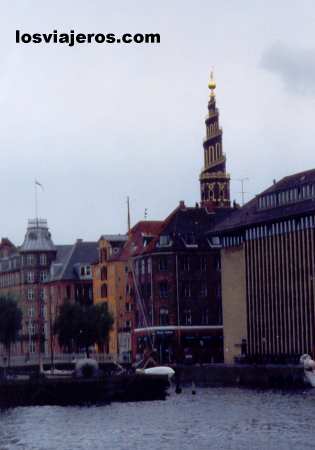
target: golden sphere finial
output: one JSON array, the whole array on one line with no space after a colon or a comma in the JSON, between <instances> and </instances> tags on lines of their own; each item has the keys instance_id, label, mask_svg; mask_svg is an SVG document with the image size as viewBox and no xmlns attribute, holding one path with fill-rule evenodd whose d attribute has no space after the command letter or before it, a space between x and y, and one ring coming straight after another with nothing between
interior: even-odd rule
<instances>
[{"instance_id":1,"label":"golden sphere finial","mask_svg":"<svg viewBox=\"0 0 315 450\"><path fill-rule=\"evenodd\" d=\"M214 91L216 87L216 83L213 76L213 70L211 70L210 75L210 80L208 86L211 91L211 96L214 96Z\"/></svg>"}]
</instances>

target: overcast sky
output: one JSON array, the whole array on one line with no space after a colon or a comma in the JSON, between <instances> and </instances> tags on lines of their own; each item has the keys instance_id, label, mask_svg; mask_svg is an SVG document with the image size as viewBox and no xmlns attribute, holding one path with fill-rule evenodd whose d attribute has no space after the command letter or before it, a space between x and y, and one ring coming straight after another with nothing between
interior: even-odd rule
<instances>
[{"instance_id":1,"label":"overcast sky","mask_svg":"<svg viewBox=\"0 0 315 450\"><path fill-rule=\"evenodd\" d=\"M248 199L285 175L314 168L315 48L315 4L313 0L242 1L182 0L136 1L80 0L47 2L31 0L2 0L0 19L0 193L1 197L0 236L9 238L16 244L22 243L28 219L34 216L34 177L44 185L44 191L39 193L39 215L47 219L55 243L71 243L77 238L96 241L102 233L122 233L126 231L126 196L130 195L132 224L142 219L146 207L149 219L164 219L183 198L189 206L200 200L198 176L203 163L202 139L205 134L204 118L207 110L209 70L214 66L217 85L217 102L223 134L223 145L231 178L232 197L240 201L240 178L249 177L245 186ZM160 32L162 43L154 45L81 44L71 48L64 45L19 45L14 42L16 28L29 33L48 33L55 29L61 32L110 33Z\"/></svg>"}]
</instances>

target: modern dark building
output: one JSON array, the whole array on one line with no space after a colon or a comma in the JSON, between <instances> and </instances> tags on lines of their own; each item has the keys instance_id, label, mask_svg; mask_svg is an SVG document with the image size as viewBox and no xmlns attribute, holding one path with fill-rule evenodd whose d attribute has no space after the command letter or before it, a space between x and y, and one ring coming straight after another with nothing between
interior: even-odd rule
<instances>
[{"instance_id":1,"label":"modern dark building","mask_svg":"<svg viewBox=\"0 0 315 450\"><path fill-rule=\"evenodd\" d=\"M296 362L303 353L314 354L315 344L315 169L282 178L243 207L235 211L210 233L211 238L222 246L221 253L224 337L225 362L231 362L242 353L248 361L259 362Z\"/></svg>"}]
</instances>

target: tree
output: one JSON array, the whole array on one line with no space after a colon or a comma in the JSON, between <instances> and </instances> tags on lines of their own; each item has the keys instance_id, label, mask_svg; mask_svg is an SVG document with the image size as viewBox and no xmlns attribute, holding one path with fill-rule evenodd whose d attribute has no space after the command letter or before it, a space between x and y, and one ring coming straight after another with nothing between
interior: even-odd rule
<instances>
[{"instance_id":1,"label":"tree","mask_svg":"<svg viewBox=\"0 0 315 450\"><path fill-rule=\"evenodd\" d=\"M113 323L113 317L109 312L106 304L104 303L95 305L85 306L76 303L72 304L66 301L60 308L59 314L54 325L54 330L57 335L60 346L67 348L69 352L73 350L73 345L77 349L84 347L88 357L89 355L89 346L96 344L102 344L106 342L108 335Z\"/></svg>"},{"instance_id":2,"label":"tree","mask_svg":"<svg viewBox=\"0 0 315 450\"><path fill-rule=\"evenodd\" d=\"M22 326L22 311L18 306L16 301L12 297L8 296L0 296L0 341L6 349L8 357L8 365L10 365L11 347L12 343L16 342L18 338L19 332Z\"/></svg>"}]
</instances>

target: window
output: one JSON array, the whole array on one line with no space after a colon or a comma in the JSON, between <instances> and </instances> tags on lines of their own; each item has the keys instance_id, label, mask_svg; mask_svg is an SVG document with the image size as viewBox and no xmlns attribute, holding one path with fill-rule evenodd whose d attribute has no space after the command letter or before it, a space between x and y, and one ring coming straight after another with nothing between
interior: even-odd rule
<instances>
[{"instance_id":1,"label":"window","mask_svg":"<svg viewBox=\"0 0 315 450\"><path fill-rule=\"evenodd\" d=\"M162 246L169 246L171 244L170 237L169 235L161 235L159 239L159 245Z\"/></svg>"},{"instance_id":2,"label":"window","mask_svg":"<svg viewBox=\"0 0 315 450\"><path fill-rule=\"evenodd\" d=\"M40 300L44 301L46 297L45 289L43 288L41 288L39 292Z\"/></svg>"},{"instance_id":3,"label":"window","mask_svg":"<svg viewBox=\"0 0 315 450\"><path fill-rule=\"evenodd\" d=\"M205 272L206 272L207 268L207 260L206 255L205 257L204 255L200 257L200 271Z\"/></svg>"},{"instance_id":4,"label":"window","mask_svg":"<svg viewBox=\"0 0 315 450\"><path fill-rule=\"evenodd\" d=\"M189 281L185 281L187 282L184 282L183 289L183 293L184 297L190 297L191 295L191 285Z\"/></svg>"},{"instance_id":5,"label":"window","mask_svg":"<svg viewBox=\"0 0 315 450\"><path fill-rule=\"evenodd\" d=\"M188 256L184 256L182 260L182 269L185 271L189 271L190 269L190 258Z\"/></svg>"},{"instance_id":6,"label":"window","mask_svg":"<svg viewBox=\"0 0 315 450\"><path fill-rule=\"evenodd\" d=\"M160 324L161 326L165 326L169 325L169 314L168 309L164 308L161 308L160 311Z\"/></svg>"},{"instance_id":7,"label":"window","mask_svg":"<svg viewBox=\"0 0 315 450\"><path fill-rule=\"evenodd\" d=\"M126 308L126 312L131 312L132 310L132 304L131 303L127 303L125 304Z\"/></svg>"},{"instance_id":8,"label":"window","mask_svg":"<svg viewBox=\"0 0 315 450\"><path fill-rule=\"evenodd\" d=\"M200 292L200 296L202 297L206 297L207 295L207 284L204 280L202 283L201 281Z\"/></svg>"},{"instance_id":9,"label":"window","mask_svg":"<svg viewBox=\"0 0 315 450\"><path fill-rule=\"evenodd\" d=\"M144 275L145 273L145 261L143 258L141 261L141 274Z\"/></svg>"},{"instance_id":10,"label":"window","mask_svg":"<svg viewBox=\"0 0 315 450\"><path fill-rule=\"evenodd\" d=\"M45 266L47 263L47 258L46 254L41 254L40 257L40 265Z\"/></svg>"},{"instance_id":11,"label":"window","mask_svg":"<svg viewBox=\"0 0 315 450\"><path fill-rule=\"evenodd\" d=\"M91 275L91 266L89 265L84 265L80 267L80 273L81 277L87 277Z\"/></svg>"},{"instance_id":12,"label":"window","mask_svg":"<svg viewBox=\"0 0 315 450\"><path fill-rule=\"evenodd\" d=\"M163 281L159 283L160 298L164 298L168 297L168 285L167 281Z\"/></svg>"},{"instance_id":13,"label":"window","mask_svg":"<svg viewBox=\"0 0 315 450\"><path fill-rule=\"evenodd\" d=\"M41 304L40 313L41 317L44 318L46 317L46 306L43 304Z\"/></svg>"},{"instance_id":14,"label":"window","mask_svg":"<svg viewBox=\"0 0 315 450\"><path fill-rule=\"evenodd\" d=\"M101 248L100 251L100 262L104 262L107 261L107 249L105 248Z\"/></svg>"},{"instance_id":15,"label":"window","mask_svg":"<svg viewBox=\"0 0 315 450\"><path fill-rule=\"evenodd\" d=\"M48 280L48 273L45 271L41 271L40 274L40 282L44 282Z\"/></svg>"},{"instance_id":16,"label":"window","mask_svg":"<svg viewBox=\"0 0 315 450\"><path fill-rule=\"evenodd\" d=\"M36 349L35 342L36 341L32 340L29 343L29 353L35 353Z\"/></svg>"},{"instance_id":17,"label":"window","mask_svg":"<svg viewBox=\"0 0 315 450\"><path fill-rule=\"evenodd\" d=\"M71 287L72 286L68 285L66 287L66 297L67 299L71 299Z\"/></svg>"},{"instance_id":18,"label":"window","mask_svg":"<svg viewBox=\"0 0 315 450\"><path fill-rule=\"evenodd\" d=\"M103 298L107 297L108 294L107 289L107 285L105 282L103 285L102 283L101 290L101 297Z\"/></svg>"},{"instance_id":19,"label":"window","mask_svg":"<svg viewBox=\"0 0 315 450\"><path fill-rule=\"evenodd\" d=\"M27 265L31 265L30 266L34 265L35 261L35 259L34 255L27 255Z\"/></svg>"},{"instance_id":20,"label":"window","mask_svg":"<svg viewBox=\"0 0 315 450\"><path fill-rule=\"evenodd\" d=\"M151 267L152 269L151 265L152 266L151 262L151 258L148 258L147 262L148 262L147 268L148 272L148 274L151 274Z\"/></svg>"},{"instance_id":21,"label":"window","mask_svg":"<svg viewBox=\"0 0 315 450\"><path fill-rule=\"evenodd\" d=\"M107 280L107 266L103 266L101 269L100 274L101 280Z\"/></svg>"},{"instance_id":22,"label":"window","mask_svg":"<svg viewBox=\"0 0 315 450\"><path fill-rule=\"evenodd\" d=\"M189 309L185 310L184 311L184 324L187 325L191 325L192 323L192 317L191 310Z\"/></svg>"},{"instance_id":23,"label":"window","mask_svg":"<svg viewBox=\"0 0 315 450\"><path fill-rule=\"evenodd\" d=\"M35 335L36 332L36 328L34 323L33 322L29 322L28 329L28 333L31 335Z\"/></svg>"},{"instance_id":24,"label":"window","mask_svg":"<svg viewBox=\"0 0 315 450\"><path fill-rule=\"evenodd\" d=\"M27 273L27 282L30 283L34 283L35 277L35 276L34 272L30 271L28 272Z\"/></svg>"},{"instance_id":25,"label":"window","mask_svg":"<svg viewBox=\"0 0 315 450\"><path fill-rule=\"evenodd\" d=\"M27 299L30 300L34 300L34 289L32 288L28 288L27 291Z\"/></svg>"},{"instance_id":26,"label":"window","mask_svg":"<svg viewBox=\"0 0 315 450\"><path fill-rule=\"evenodd\" d=\"M216 271L220 271L221 269L221 264L220 257L218 254L216 257L215 255L213 262L214 266L214 270Z\"/></svg>"},{"instance_id":27,"label":"window","mask_svg":"<svg viewBox=\"0 0 315 450\"><path fill-rule=\"evenodd\" d=\"M183 235L183 240L186 246L191 246L195 247L197 246L196 235L195 237L194 233L187 233Z\"/></svg>"},{"instance_id":28,"label":"window","mask_svg":"<svg viewBox=\"0 0 315 450\"><path fill-rule=\"evenodd\" d=\"M28 316L30 317L34 317L34 306L30 306L28 309Z\"/></svg>"},{"instance_id":29,"label":"window","mask_svg":"<svg viewBox=\"0 0 315 450\"><path fill-rule=\"evenodd\" d=\"M166 271L168 267L168 262L167 257L160 257L159 262L159 270L162 271Z\"/></svg>"},{"instance_id":30,"label":"window","mask_svg":"<svg viewBox=\"0 0 315 450\"><path fill-rule=\"evenodd\" d=\"M130 329L131 327L131 321L130 320L126 320L125 323L125 327Z\"/></svg>"},{"instance_id":31,"label":"window","mask_svg":"<svg viewBox=\"0 0 315 450\"><path fill-rule=\"evenodd\" d=\"M202 311L202 324L205 325L209 325L209 309L207 308Z\"/></svg>"}]
</instances>

